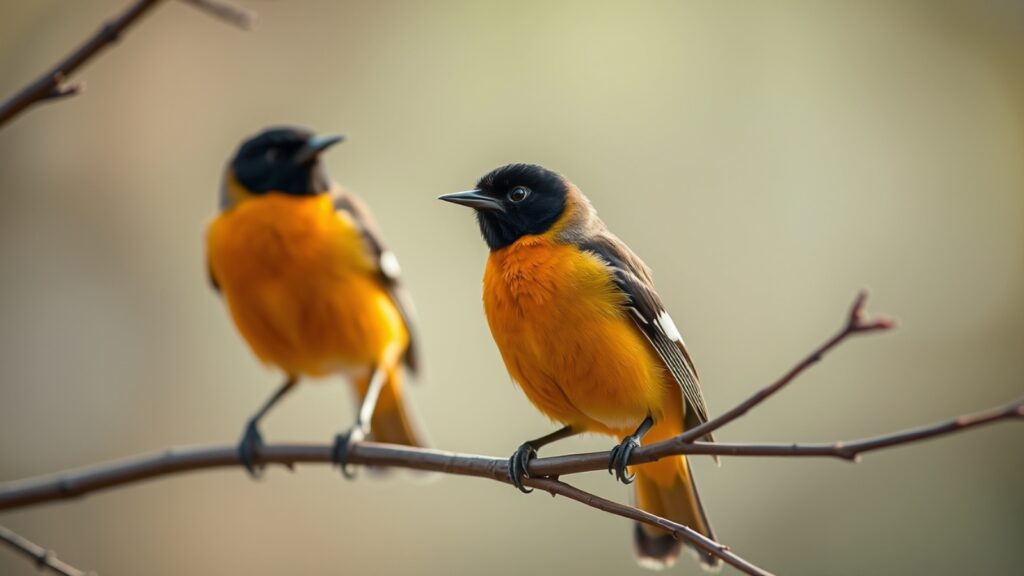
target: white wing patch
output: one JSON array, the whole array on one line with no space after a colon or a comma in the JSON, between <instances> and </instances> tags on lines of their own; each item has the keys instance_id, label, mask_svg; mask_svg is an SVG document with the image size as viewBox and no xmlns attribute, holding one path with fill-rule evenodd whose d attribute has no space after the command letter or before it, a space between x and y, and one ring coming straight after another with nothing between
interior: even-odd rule
<instances>
[{"instance_id":1,"label":"white wing patch","mask_svg":"<svg viewBox=\"0 0 1024 576\"><path fill-rule=\"evenodd\" d=\"M381 253L379 260L379 265L383 273L386 277L394 279L399 277L401 273L400 265L394 253L389 250Z\"/></svg>"},{"instance_id":2,"label":"white wing patch","mask_svg":"<svg viewBox=\"0 0 1024 576\"><path fill-rule=\"evenodd\" d=\"M655 321L656 326L661 329L668 338L674 342L683 343L683 341L680 333L667 311L662 310Z\"/></svg>"}]
</instances>

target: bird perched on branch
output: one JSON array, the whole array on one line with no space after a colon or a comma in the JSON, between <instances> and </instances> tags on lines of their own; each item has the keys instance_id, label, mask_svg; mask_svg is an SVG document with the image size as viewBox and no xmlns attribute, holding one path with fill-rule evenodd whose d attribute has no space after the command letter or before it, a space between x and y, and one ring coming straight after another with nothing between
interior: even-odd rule
<instances>
[{"instance_id":1,"label":"bird perched on branch","mask_svg":"<svg viewBox=\"0 0 1024 576\"><path fill-rule=\"evenodd\" d=\"M283 371L287 379L248 422L239 449L240 458L251 475L258 475L253 456L263 442L258 427L260 419L303 378L343 373L351 378L361 403L355 425L335 439L334 457L347 477L351 475L346 465L350 444L369 436L376 441L417 446L425 445L403 395L403 364L415 373L419 366L414 336L411 305L399 281L399 267L394 255L384 247L370 213L355 196L330 181L319 155L344 138L340 136L319 136L299 127L271 128L243 142L226 169L221 192L221 213L208 228L207 255L211 284L221 293L239 331L260 360Z\"/></svg>"},{"instance_id":2,"label":"bird perched on branch","mask_svg":"<svg viewBox=\"0 0 1024 576\"><path fill-rule=\"evenodd\" d=\"M529 461L545 444L583 432L596 432L625 438L613 449L608 471L627 484L635 479L626 465L632 451L641 444L665 440L707 420L708 414L696 371L679 331L655 291L648 266L608 230L580 189L558 174L537 165L513 164L498 168L481 178L474 190L444 195L440 199L474 208L482 236L490 249L483 280L484 305L490 329L508 370L530 401L543 413L565 427L519 446L509 461L510 481L522 491ZM712 529L705 514L685 457L674 457L635 467L637 506L687 526L713 539ZM673 564L683 544L669 533L644 525L635 525L634 540L639 563L655 568ZM718 566L720 559L699 551L698 558L708 567Z\"/></svg>"}]
</instances>

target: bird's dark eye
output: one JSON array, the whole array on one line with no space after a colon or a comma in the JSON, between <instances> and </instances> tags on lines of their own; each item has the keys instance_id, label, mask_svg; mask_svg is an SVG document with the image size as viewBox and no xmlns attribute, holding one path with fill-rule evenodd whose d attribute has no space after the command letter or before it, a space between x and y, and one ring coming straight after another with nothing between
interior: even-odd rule
<instances>
[{"instance_id":1,"label":"bird's dark eye","mask_svg":"<svg viewBox=\"0 0 1024 576\"><path fill-rule=\"evenodd\" d=\"M267 149L264 153L264 158L267 162L272 164L277 162L281 156L281 150L275 147L272 147Z\"/></svg>"},{"instance_id":2,"label":"bird's dark eye","mask_svg":"<svg viewBox=\"0 0 1024 576\"><path fill-rule=\"evenodd\" d=\"M530 193L530 189L523 186L517 186L511 190L508 194L508 198L511 202L516 203L520 202L524 200L528 197Z\"/></svg>"}]
</instances>

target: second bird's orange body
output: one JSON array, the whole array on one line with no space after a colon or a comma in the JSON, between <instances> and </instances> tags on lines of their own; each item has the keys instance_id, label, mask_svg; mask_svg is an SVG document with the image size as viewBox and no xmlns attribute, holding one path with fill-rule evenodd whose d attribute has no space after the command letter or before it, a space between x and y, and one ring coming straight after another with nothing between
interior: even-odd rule
<instances>
[{"instance_id":1,"label":"second bird's orange body","mask_svg":"<svg viewBox=\"0 0 1024 576\"><path fill-rule=\"evenodd\" d=\"M316 376L357 368L366 373L374 364L394 364L409 338L401 316L372 268L355 224L342 212L336 212L328 195L305 197L269 194L256 201L245 201L220 215L211 225L208 238L208 262L240 332L260 359L290 374Z\"/></svg>"},{"instance_id":2,"label":"second bird's orange body","mask_svg":"<svg viewBox=\"0 0 1024 576\"><path fill-rule=\"evenodd\" d=\"M403 363L415 372L418 365L413 339L411 305L400 284L397 260L384 246L369 211L356 197L332 183L319 156L327 149L343 140L343 136L318 136L303 127L271 127L243 141L229 163L221 183L220 213L209 227L207 237L207 265L212 286L220 292L240 333L260 360L285 372L285 381L248 421L238 449L240 462L253 477L258 474L257 456L263 442L258 423L303 377L343 373L351 379L360 402L354 426L336 437L331 455L347 478L352 474L346 467L350 445L366 436L382 442L423 445L402 395Z\"/></svg>"}]
</instances>

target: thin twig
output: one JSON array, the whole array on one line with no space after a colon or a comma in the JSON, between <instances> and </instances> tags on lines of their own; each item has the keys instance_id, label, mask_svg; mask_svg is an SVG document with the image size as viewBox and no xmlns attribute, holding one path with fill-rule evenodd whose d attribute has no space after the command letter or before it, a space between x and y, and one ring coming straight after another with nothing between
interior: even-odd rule
<instances>
[{"instance_id":1,"label":"thin twig","mask_svg":"<svg viewBox=\"0 0 1024 576\"><path fill-rule=\"evenodd\" d=\"M0 541L6 544L12 549L34 561L39 570L48 570L63 576L94 576L96 573L82 571L58 559L55 552L42 547L15 533L7 528L0 526Z\"/></svg>"},{"instance_id":2,"label":"thin twig","mask_svg":"<svg viewBox=\"0 0 1024 576\"><path fill-rule=\"evenodd\" d=\"M672 521L649 513L640 509L605 499L553 478L533 478L524 480L525 485L546 491L553 495L561 495L602 511L647 524L664 530L683 540L688 542L731 565L744 573L755 576L772 576L771 573L749 562L732 552L729 547L712 540L690 528Z\"/></svg>"},{"instance_id":3,"label":"thin twig","mask_svg":"<svg viewBox=\"0 0 1024 576\"><path fill-rule=\"evenodd\" d=\"M854 334L865 333L888 330L895 326L895 322L891 319L883 317L868 321L864 309L867 296L866 291L860 291L852 306L845 325L838 333L823 344L778 380L762 389L746 400L728 411L700 425L686 431L680 437L682 441L692 441L702 437L720 428L744 414L783 388L809 367L819 362L826 353Z\"/></svg>"},{"instance_id":4,"label":"thin twig","mask_svg":"<svg viewBox=\"0 0 1024 576\"><path fill-rule=\"evenodd\" d=\"M748 457L823 457L859 461L862 454L882 449L926 440L1005 420L1024 420L1024 397L1003 406L955 418L934 424L875 437L844 442L795 444L778 444L687 442L682 434L666 440L638 448L631 454L630 465L638 465L677 455L702 455ZM535 476L555 476L606 469L609 457L609 452L590 453L540 458L530 461L528 471ZM2 508L2 490L0 490L0 508Z\"/></svg>"},{"instance_id":5,"label":"thin twig","mask_svg":"<svg viewBox=\"0 0 1024 576\"><path fill-rule=\"evenodd\" d=\"M126 29L133 25L158 4L161 0L138 0L117 16L107 22L90 38L47 72L0 104L0 126L4 125L16 116L38 103L64 98L80 93L83 87L82 83L68 84L67 79L82 66L105 48L117 42ZM243 28L250 28L253 21L252 15L246 11L215 0L185 0L191 5L195 6L216 17L233 23Z\"/></svg>"},{"instance_id":6,"label":"thin twig","mask_svg":"<svg viewBox=\"0 0 1024 576\"><path fill-rule=\"evenodd\" d=\"M227 3L214 0L181 0L186 3L213 16L238 27L244 30L252 30L256 25L258 18L255 12L238 7Z\"/></svg>"},{"instance_id":7,"label":"thin twig","mask_svg":"<svg viewBox=\"0 0 1024 576\"><path fill-rule=\"evenodd\" d=\"M85 87L84 82L66 83L63 79L59 78L57 80L57 85L48 93L43 97L42 101L55 100L77 95L84 91Z\"/></svg>"},{"instance_id":8,"label":"thin twig","mask_svg":"<svg viewBox=\"0 0 1024 576\"><path fill-rule=\"evenodd\" d=\"M104 48L117 41L121 33L138 20L156 5L160 0L139 0L118 16L103 25L97 33L62 61L35 81L7 100L0 107L0 125L4 124L12 118L34 104L49 99L52 94L62 91L62 85L67 77Z\"/></svg>"}]
</instances>

